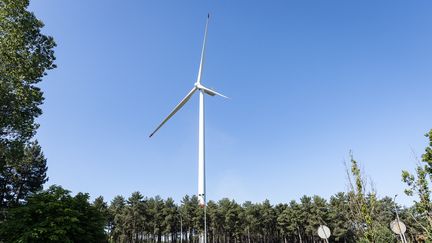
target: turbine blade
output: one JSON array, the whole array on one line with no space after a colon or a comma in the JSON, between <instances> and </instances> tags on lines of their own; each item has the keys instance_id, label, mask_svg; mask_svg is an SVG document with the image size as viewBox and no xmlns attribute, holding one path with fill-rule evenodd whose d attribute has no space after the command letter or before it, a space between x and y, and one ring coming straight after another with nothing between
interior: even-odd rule
<instances>
[{"instance_id":1,"label":"turbine blade","mask_svg":"<svg viewBox=\"0 0 432 243\"><path fill-rule=\"evenodd\" d=\"M167 121L179 110L184 106L194 93L197 89L197 87L194 87L181 101L171 112L160 124L149 136L150 137L152 137Z\"/></svg>"},{"instance_id":2,"label":"turbine blade","mask_svg":"<svg viewBox=\"0 0 432 243\"><path fill-rule=\"evenodd\" d=\"M205 86L200 85L197 87L205 92L205 93L210 95L213 96L217 95L228 99L228 97L213 90L205 87Z\"/></svg>"},{"instance_id":3,"label":"turbine blade","mask_svg":"<svg viewBox=\"0 0 432 243\"><path fill-rule=\"evenodd\" d=\"M200 62L198 74L197 81L195 81L199 84L201 83L201 79L203 70L205 55L206 44L207 34L208 26L210 15L209 13L207 18L205 30L204 37L203 45L202 49Z\"/></svg>"}]
</instances>

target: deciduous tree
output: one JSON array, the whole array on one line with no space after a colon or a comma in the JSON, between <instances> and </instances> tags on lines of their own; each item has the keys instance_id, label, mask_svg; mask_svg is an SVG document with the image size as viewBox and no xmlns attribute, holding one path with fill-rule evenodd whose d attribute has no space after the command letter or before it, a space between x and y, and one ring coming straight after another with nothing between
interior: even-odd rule
<instances>
[{"instance_id":1,"label":"deciduous tree","mask_svg":"<svg viewBox=\"0 0 432 243\"><path fill-rule=\"evenodd\" d=\"M43 113L39 106L43 103L43 93L37 85L48 70L55 68L54 61L54 51L55 43L52 37L41 34L43 23L35 17L35 15L27 10L29 0L16 1L12 0L0 0L0 206L3 210L26 198L28 194L38 191L46 180L46 161L37 142L31 142L38 126L35 119Z\"/></svg>"},{"instance_id":2,"label":"deciduous tree","mask_svg":"<svg viewBox=\"0 0 432 243\"><path fill-rule=\"evenodd\" d=\"M52 186L47 190L29 196L28 201L22 205L16 206L10 209L6 220L0 226L0 238L6 242L106 242L106 237L104 229L106 222L100 211L89 203L89 194L79 193L75 196L71 196L69 191L57 186Z\"/></svg>"}]
</instances>

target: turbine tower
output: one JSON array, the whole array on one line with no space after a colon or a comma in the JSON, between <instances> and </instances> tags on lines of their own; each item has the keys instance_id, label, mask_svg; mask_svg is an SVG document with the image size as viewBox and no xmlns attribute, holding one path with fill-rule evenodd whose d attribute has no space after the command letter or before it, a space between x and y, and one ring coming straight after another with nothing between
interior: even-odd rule
<instances>
[{"instance_id":1,"label":"turbine tower","mask_svg":"<svg viewBox=\"0 0 432 243\"><path fill-rule=\"evenodd\" d=\"M207 243L207 235L206 212L206 201L205 158L205 135L204 112L204 95L207 94L211 96L217 95L222 97L227 98L227 97L217 92L202 85L201 81L204 63L206 44L208 26L210 15L208 15L205 29L203 45L201 53L201 57L199 66L198 75L194 87L190 91L171 112L156 128L150 135L149 137L152 137L171 117L185 105L196 91L199 91L199 124L198 159L198 194L199 206L204 209L204 234L200 238L200 242Z\"/></svg>"}]
</instances>

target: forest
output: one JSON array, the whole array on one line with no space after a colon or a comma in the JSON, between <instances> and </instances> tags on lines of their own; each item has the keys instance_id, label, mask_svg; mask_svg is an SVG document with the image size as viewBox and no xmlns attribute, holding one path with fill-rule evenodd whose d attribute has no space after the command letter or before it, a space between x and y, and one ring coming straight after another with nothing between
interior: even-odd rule
<instances>
[{"instance_id":1,"label":"forest","mask_svg":"<svg viewBox=\"0 0 432 243\"><path fill-rule=\"evenodd\" d=\"M351 152L349 162L341 176L347 176L347 191L336 193L328 199L315 195L307 195L289 202L274 205L268 200L261 202L237 202L233 199L223 198L218 201L209 201L206 208L199 207L197 196L185 195L179 204L172 199L135 192L127 198L120 195L107 203L102 196L90 201L90 194L81 192L74 195L68 190L59 185L54 185L44 189L44 185L47 181L47 160L35 136L38 128L37 118L42 115L43 92L38 85L49 70L56 68L54 50L56 44L53 37L42 34L43 22L28 10L29 1L0 0L0 242L198 242L198 237L203 231L203 220L205 212L208 229L208 242L214 243L267 242L291 242L295 243L322 242L317 233L318 226L325 225L331 229L330 242L398 242L401 238L390 230L390 223L398 215L407 226L406 237L409 242L432 242L432 206L429 187L432 177L432 129L426 135L425 150L416 167L401 171L401 182L406 185L405 193L413 198L414 206L406 207L396 204L394 195L378 198L375 189L367 179Z\"/></svg>"},{"instance_id":2,"label":"forest","mask_svg":"<svg viewBox=\"0 0 432 243\"><path fill-rule=\"evenodd\" d=\"M389 197L377 198L373 188L367 189L367 183L359 168L358 162L351 157L350 167L347 171L350 191L337 193L328 200L318 196L304 196L298 200L293 200L288 203L273 205L267 200L261 203L245 202L241 204L227 198L223 198L217 202L209 201L206 209L208 228L208 242L320 242L317 232L318 225L327 225L331 230L330 242L399 242L398 236L391 231L389 225L395 218L396 208L401 219L407 226L406 236L409 242L422 242L430 239L430 214L421 207L431 205L429 201L421 201L408 209L395 204L394 198ZM110 240L114 242L179 242L181 237L186 242L198 242L198 237L203 228L203 216L204 210L198 206L198 200L196 196L185 196L182 200L180 205L176 205L173 199L169 198L165 200L157 196L148 198L143 196L140 192L135 192L127 199L121 196L116 196L108 206L100 196L92 203L107 219L106 231ZM417 186L421 184L420 180L416 182ZM412 188L418 189L416 185Z\"/></svg>"}]
</instances>

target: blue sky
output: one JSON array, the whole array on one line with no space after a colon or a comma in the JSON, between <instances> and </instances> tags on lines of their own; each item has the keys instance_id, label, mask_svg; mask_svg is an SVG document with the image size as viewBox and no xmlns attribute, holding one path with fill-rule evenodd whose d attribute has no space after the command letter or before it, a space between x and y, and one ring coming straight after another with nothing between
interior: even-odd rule
<instances>
[{"instance_id":1,"label":"blue sky","mask_svg":"<svg viewBox=\"0 0 432 243\"><path fill-rule=\"evenodd\" d=\"M258 202L267 198L276 203L297 199L304 195L319 195L328 198L337 192L347 190L344 163L351 149L381 196L399 194L399 202L409 205L412 200L403 195L404 186L400 177L402 169L414 170L415 154L420 157L426 145L425 133L432 128L432 119L430 91L432 87L432 18L430 1L158 1L75 1L33 0L30 8L46 24L44 32L54 37L58 45L56 52L58 68L49 72L40 85L45 93L44 113L39 120L41 126L37 135L48 160L50 184L59 184L75 192L89 192L93 198L101 194L108 200L119 194L126 196L137 190L148 196L173 197L177 202L184 194L197 194L197 176L198 95L194 98L150 140L147 136L193 86L197 73L206 15L209 11L212 16L209 28L207 56L202 82L229 96L229 100L213 97L206 98L206 151L208 199L233 198L240 202L247 200Z\"/></svg>"}]
</instances>

